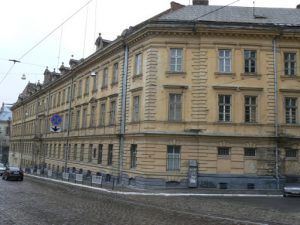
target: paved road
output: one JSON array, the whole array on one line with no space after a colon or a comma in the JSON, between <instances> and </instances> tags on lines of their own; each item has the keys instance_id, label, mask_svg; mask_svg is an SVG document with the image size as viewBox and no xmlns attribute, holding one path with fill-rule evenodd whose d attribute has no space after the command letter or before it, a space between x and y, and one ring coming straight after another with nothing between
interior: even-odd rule
<instances>
[{"instance_id":1,"label":"paved road","mask_svg":"<svg viewBox=\"0 0 300 225\"><path fill-rule=\"evenodd\" d=\"M209 225L256 224L283 224L300 225L300 198L283 198L279 197L271 198L251 198L229 197L224 198L208 197L172 197L138 196L123 196L84 189L51 182L47 182L34 178L25 177L23 182L6 181L0 180L0 225L92 225L94 224L105 225Z\"/></svg>"}]
</instances>

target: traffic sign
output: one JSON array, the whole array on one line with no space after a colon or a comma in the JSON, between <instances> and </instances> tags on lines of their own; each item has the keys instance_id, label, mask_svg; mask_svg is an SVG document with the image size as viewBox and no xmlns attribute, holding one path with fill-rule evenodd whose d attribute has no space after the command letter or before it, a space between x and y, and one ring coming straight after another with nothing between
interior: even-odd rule
<instances>
[{"instance_id":1,"label":"traffic sign","mask_svg":"<svg viewBox=\"0 0 300 225\"><path fill-rule=\"evenodd\" d=\"M51 118L51 122L54 126L58 126L62 121L62 118L57 114L53 115Z\"/></svg>"},{"instance_id":2,"label":"traffic sign","mask_svg":"<svg viewBox=\"0 0 300 225\"><path fill-rule=\"evenodd\" d=\"M50 129L51 132L61 132L61 128L57 126L51 126Z\"/></svg>"}]
</instances>

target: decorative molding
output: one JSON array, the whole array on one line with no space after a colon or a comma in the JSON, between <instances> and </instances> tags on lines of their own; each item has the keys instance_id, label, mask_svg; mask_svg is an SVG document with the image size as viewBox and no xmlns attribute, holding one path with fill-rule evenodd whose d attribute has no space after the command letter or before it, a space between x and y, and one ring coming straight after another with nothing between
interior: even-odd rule
<instances>
[{"instance_id":1,"label":"decorative molding","mask_svg":"<svg viewBox=\"0 0 300 225\"><path fill-rule=\"evenodd\" d=\"M188 89L188 85L164 85L162 86L166 89Z\"/></svg>"},{"instance_id":2,"label":"decorative molding","mask_svg":"<svg viewBox=\"0 0 300 225\"><path fill-rule=\"evenodd\" d=\"M212 89L221 90L229 90L244 91L263 91L264 88L258 87L248 87L232 86L227 86L216 85L212 86L214 88Z\"/></svg>"},{"instance_id":3,"label":"decorative molding","mask_svg":"<svg viewBox=\"0 0 300 225\"><path fill-rule=\"evenodd\" d=\"M134 88L129 91L131 92L136 92L144 90L143 89L143 87L136 87L138 88Z\"/></svg>"},{"instance_id":4,"label":"decorative molding","mask_svg":"<svg viewBox=\"0 0 300 225\"><path fill-rule=\"evenodd\" d=\"M300 93L300 90L298 89L288 89L283 88L279 89L280 92L289 93Z\"/></svg>"}]
</instances>

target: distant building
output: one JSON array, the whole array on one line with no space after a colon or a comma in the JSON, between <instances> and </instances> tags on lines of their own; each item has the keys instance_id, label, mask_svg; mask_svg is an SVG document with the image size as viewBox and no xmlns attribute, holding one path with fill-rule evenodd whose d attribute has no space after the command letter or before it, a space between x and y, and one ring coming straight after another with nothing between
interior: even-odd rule
<instances>
[{"instance_id":1,"label":"distant building","mask_svg":"<svg viewBox=\"0 0 300 225\"><path fill-rule=\"evenodd\" d=\"M46 69L44 84L29 84L12 108L13 114L11 143L13 162L25 167L43 167L58 173L65 171L101 173L107 178L114 177L127 184L143 187L170 187L241 188L276 188L288 178L300 179L300 66L300 10L283 8L258 8L229 6L225 7L209 5L208 0L194 0L192 5L185 6L172 1L171 8L152 18L126 30L113 42L105 41L99 36L95 53L84 59L71 59L68 67L61 65L60 73Z\"/></svg>"},{"instance_id":2,"label":"distant building","mask_svg":"<svg viewBox=\"0 0 300 225\"><path fill-rule=\"evenodd\" d=\"M0 162L3 163L8 163L9 149L9 144L10 128L12 117L12 113L10 109L12 105L13 104L10 104L2 103L2 105L0 109Z\"/></svg>"}]
</instances>

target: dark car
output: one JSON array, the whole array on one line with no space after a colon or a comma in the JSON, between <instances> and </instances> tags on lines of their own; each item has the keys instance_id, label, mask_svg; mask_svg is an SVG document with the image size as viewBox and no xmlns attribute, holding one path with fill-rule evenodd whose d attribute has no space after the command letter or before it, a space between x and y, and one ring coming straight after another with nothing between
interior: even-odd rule
<instances>
[{"instance_id":1,"label":"dark car","mask_svg":"<svg viewBox=\"0 0 300 225\"><path fill-rule=\"evenodd\" d=\"M300 183L286 183L283 189L283 195L284 197L293 196L300 196Z\"/></svg>"},{"instance_id":2,"label":"dark car","mask_svg":"<svg viewBox=\"0 0 300 225\"><path fill-rule=\"evenodd\" d=\"M12 179L21 181L23 180L24 172L18 167L10 166L8 167L7 167L2 176L3 181L4 180L7 180Z\"/></svg>"},{"instance_id":3,"label":"dark car","mask_svg":"<svg viewBox=\"0 0 300 225\"><path fill-rule=\"evenodd\" d=\"M0 163L0 176L2 176L2 175L6 169L5 165L2 163Z\"/></svg>"}]
</instances>

